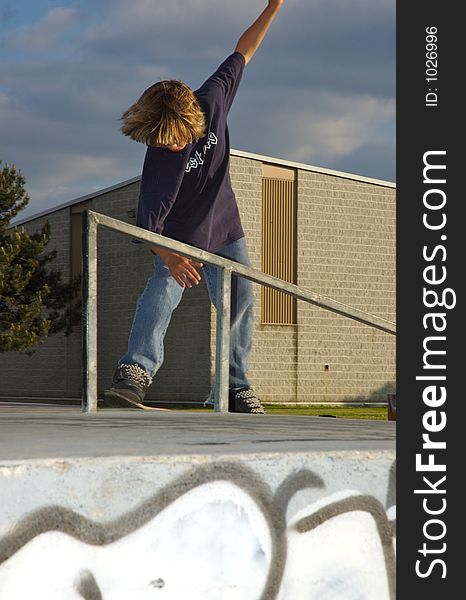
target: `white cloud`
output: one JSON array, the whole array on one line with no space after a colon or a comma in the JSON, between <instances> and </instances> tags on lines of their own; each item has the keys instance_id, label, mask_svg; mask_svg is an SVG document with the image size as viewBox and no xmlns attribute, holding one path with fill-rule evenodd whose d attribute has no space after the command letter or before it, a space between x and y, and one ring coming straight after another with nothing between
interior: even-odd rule
<instances>
[{"instance_id":1,"label":"white cloud","mask_svg":"<svg viewBox=\"0 0 466 600\"><path fill-rule=\"evenodd\" d=\"M19 29L5 36L4 40L4 44L7 49L24 51L40 51L47 50L54 47L61 40L63 35L76 23L79 17L78 11L74 9L65 7L59 7L51 10L47 15L37 22L31 25Z\"/></svg>"},{"instance_id":2,"label":"white cloud","mask_svg":"<svg viewBox=\"0 0 466 600\"><path fill-rule=\"evenodd\" d=\"M254 5L250 0L240 0L219 2L214 0L160 0L156 3L152 0L132 0L129 11L127 0L112 0L106 2L105 14L111 18L114 25L132 33L136 31L159 31L166 28L168 34L181 30L188 30L198 37L200 46L204 40L208 40L210 34L217 29L225 29L225 25L243 21L245 16L257 16L265 6L265 2ZM104 22L99 27L100 33L109 34ZM202 22L201 18L208 19Z\"/></svg>"},{"instance_id":3,"label":"white cloud","mask_svg":"<svg viewBox=\"0 0 466 600\"><path fill-rule=\"evenodd\" d=\"M26 176L32 204L45 208L139 174L145 147L129 141L119 133L119 116L152 82L173 76L197 88L233 48L240 35L265 6L267 2L200 0L82 0L73 7L54 8L34 24L10 32L2 43L7 50L18 52L20 60L11 51L1 65L2 85L0 96L0 159L18 165ZM394 163L387 148L394 145L393 135L385 132L394 122L394 0L287 0L263 45L246 70L229 122L234 148L345 170L345 165L363 175L393 179Z\"/></svg>"},{"instance_id":4,"label":"white cloud","mask_svg":"<svg viewBox=\"0 0 466 600\"><path fill-rule=\"evenodd\" d=\"M267 148L273 147L280 148L279 154L282 158L329 167L368 143L382 136L381 130L393 121L395 112L395 100L379 99L371 96L354 94L343 96L339 94L323 91L284 91L277 89L273 93L273 105L261 104L263 99L258 92L239 98L233 114L235 126L232 130L233 145L239 143L238 130L242 131L242 138L246 146L241 145L242 149L268 154ZM247 111L248 106L261 106L261 110Z\"/></svg>"},{"instance_id":5,"label":"white cloud","mask_svg":"<svg viewBox=\"0 0 466 600\"><path fill-rule=\"evenodd\" d=\"M30 203L29 212L34 213L47 208L51 202L61 202L87 194L125 179L121 177L122 161L121 157L103 156L76 153L68 156L64 156L57 152L48 154L48 162L53 165L53 172L47 173L46 177L37 176L34 183L35 191ZM108 181L97 186L93 185L93 181L104 181Z\"/></svg>"}]
</instances>

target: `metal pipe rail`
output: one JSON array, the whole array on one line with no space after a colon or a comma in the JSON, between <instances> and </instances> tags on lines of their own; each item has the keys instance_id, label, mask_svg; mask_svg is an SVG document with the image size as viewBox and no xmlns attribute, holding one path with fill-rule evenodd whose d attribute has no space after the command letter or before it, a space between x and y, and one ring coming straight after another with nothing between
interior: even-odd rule
<instances>
[{"instance_id":1,"label":"metal pipe rail","mask_svg":"<svg viewBox=\"0 0 466 600\"><path fill-rule=\"evenodd\" d=\"M100 225L125 234L147 243L174 251L195 260L215 266L219 269L217 289L219 302L217 313L216 350L216 377L214 395L214 409L220 412L228 412L228 402L230 327L231 283L232 274L243 277L252 281L291 295L296 298L396 336L396 325L390 321L352 307L328 297L301 288L252 268L194 247L90 210L85 210L83 214L82 242L83 278L83 377L82 408L83 412L97 412L97 226Z\"/></svg>"}]
</instances>

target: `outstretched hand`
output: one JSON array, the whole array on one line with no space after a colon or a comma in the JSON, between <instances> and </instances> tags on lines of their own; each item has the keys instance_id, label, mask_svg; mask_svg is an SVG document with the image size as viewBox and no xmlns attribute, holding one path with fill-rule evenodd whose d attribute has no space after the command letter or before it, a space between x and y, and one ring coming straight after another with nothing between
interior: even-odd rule
<instances>
[{"instance_id":1,"label":"outstretched hand","mask_svg":"<svg viewBox=\"0 0 466 600\"><path fill-rule=\"evenodd\" d=\"M278 13L284 1L285 0L268 0L268 5L254 22L242 35L238 41L235 50L244 56L246 64L250 61L252 57L261 43L269 28L272 22Z\"/></svg>"}]
</instances>

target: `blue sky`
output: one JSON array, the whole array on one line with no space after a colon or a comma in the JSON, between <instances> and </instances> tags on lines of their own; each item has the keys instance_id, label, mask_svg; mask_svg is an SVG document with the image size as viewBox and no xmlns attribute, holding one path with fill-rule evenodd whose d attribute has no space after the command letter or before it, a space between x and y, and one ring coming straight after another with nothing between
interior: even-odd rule
<instances>
[{"instance_id":1,"label":"blue sky","mask_svg":"<svg viewBox=\"0 0 466 600\"><path fill-rule=\"evenodd\" d=\"M0 11L0 159L23 170L31 200L21 218L140 174L145 148L119 134L119 115L153 82L166 78L181 79L196 89L234 48L239 37L266 5L266 0L43 0L1 0ZM393 181L395 177L395 0L287 0L260 48L247 68L229 118L232 148Z\"/></svg>"}]
</instances>

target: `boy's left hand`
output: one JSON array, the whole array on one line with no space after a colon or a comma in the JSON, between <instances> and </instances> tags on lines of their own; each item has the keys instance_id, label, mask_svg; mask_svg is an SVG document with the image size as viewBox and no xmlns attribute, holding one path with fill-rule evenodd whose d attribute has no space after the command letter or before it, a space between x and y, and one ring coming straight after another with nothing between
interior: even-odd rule
<instances>
[{"instance_id":1,"label":"boy's left hand","mask_svg":"<svg viewBox=\"0 0 466 600\"><path fill-rule=\"evenodd\" d=\"M198 269L202 268L204 264L183 256L175 252L159 247L152 247L151 251L159 256L168 267L172 276L179 285L184 288L186 287L190 288L194 285L198 285L201 279Z\"/></svg>"}]
</instances>

